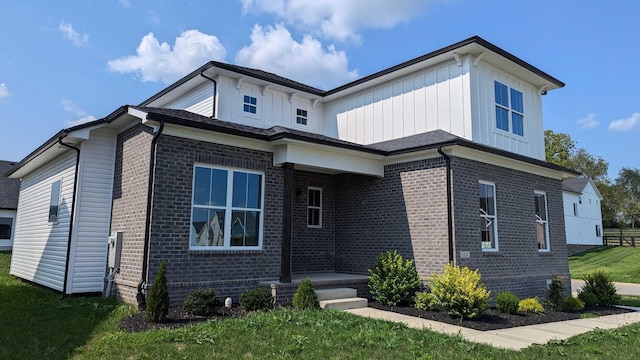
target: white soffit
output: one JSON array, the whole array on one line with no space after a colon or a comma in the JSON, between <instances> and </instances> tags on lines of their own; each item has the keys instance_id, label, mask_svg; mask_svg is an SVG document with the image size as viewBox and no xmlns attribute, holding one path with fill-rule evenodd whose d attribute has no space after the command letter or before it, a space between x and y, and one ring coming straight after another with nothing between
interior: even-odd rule
<instances>
[{"instance_id":1,"label":"white soffit","mask_svg":"<svg viewBox=\"0 0 640 360\"><path fill-rule=\"evenodd\" d=\"M280 165L284 163L292 163L307 167L326 169L336 172L358 173L371 176L384 177L384 167L382 159L376 159L365 156L359 156L335 149L327 147L323 148L312 145L289 143L276 146L274 154L274 165Z\"/></svg>"}]
</instances>

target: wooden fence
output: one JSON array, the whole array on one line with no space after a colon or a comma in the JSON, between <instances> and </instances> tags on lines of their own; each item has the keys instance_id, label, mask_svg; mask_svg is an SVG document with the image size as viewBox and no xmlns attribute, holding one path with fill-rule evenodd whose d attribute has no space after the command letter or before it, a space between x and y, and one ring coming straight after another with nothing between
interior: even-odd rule
<instances>
[{"instance_id":1,"label":"wooden fence","mask_svg":"<svg viewBox=\"0 0 640 360\"><path fill-rule=\"evenodd\" d=\"M603 234L603 244L606 246L629 246L636 247L636 239L640 240L640 229L622 229L612 228L610 229L604 229Z\"/></svg>"}]
</instances>

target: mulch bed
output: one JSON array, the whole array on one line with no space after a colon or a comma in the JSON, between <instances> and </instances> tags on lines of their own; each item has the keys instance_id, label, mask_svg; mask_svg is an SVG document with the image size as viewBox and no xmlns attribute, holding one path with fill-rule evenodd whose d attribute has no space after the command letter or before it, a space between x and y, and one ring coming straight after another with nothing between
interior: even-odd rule
<instances>
[{"instance_id":1,"label":"mulch bed","mask_svg":"<svg viewBox=\"0 0 640 360\"><path fill-rule=\"evenodd\" d=\"M520 313L512 315L504 313L495 308L490 308L482 317L475 319L465 319L461 323L459 319L451 317L443 311L439 310L429 311L419 310L412 307L402 307L398 306L394 307L384 305L377 302L370 302L369 307L416 317L451 324L482 331L503 329L521 326L531 325L577 319L579 319L583 313L589 313L601 316L632 312L630 310L614 307L600 306L587 308L582 311L574 312L567 312L547 310L542 314Z\"/></svg>"},{"instance_id":2,"label":"mulch bed","mask_svg":"<svg viewBox=\"0 0 640 360\"><path fill-rule=\"evenodd\" d=\"M154 323L147 320L144 312L138 312L123 318L120 325L120 329L126 332L142 332L154 329L170 329L179 328L187 325L204 322L212 320L245 316L246 312L240 306L235 306L230 308L222 307L219 309L216 315L210 317L193 315L185 311L180 307L170 308L167 321L162 323Z\"/></svg>"}]
</instances>

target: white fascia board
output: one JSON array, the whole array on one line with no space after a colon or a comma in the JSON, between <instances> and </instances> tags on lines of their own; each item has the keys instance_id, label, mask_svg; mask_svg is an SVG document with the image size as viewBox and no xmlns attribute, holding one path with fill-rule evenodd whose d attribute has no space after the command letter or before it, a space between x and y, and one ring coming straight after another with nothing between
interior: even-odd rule
<instances>
[{"instance_id":1,"label":"white fascia board","mask_svg":"<svg viewBox=\"0 0 640 360\"><path fill-rule=\"evenodd\" d=\"M593 179L589 178L589 182L593 188L596 194L601 201L603 198L603 197L597 187Z\"/></svg>"},{"instance_id":2,"label":"white fascia board","mask_svg":"<svg viewBox=\"0 0 640 360\"><path fill-rule=\"evenodd\" d=\"M131 107L130 108L129 106L127 110L129 115L133 116L142 120L144 124L145 120L146 121L148 113Z\"/></svg>"},{"instance_id":3,"label":"white fascia board","mask_svg":"<svg viewBox=\"0 0 640 360\"><path fill-rule=\"evenodd\" d=\"M168 135L201 141L249 149L270 152L274 152L274 146L265 141L238 136L199 129L183 126L165 123L162 135Z\"/></svg>"},{"instance_id":4,"label":"white fascia board","mask_svg":"<svg viewBox=\"0 0 640 360\"><path fill-rule=\"evenodd\" d=\"M38 155L8 177L11 178L22 178L33 171L44 165L48 163L52 160L61 155L67 151L73 151L57 143L53 143L49 148Z\"/></svg>"},{"instance_id":5,"label":"white fascia board","mask_svg":"<svg viewBox=\"0 0 640 360\"><path fill-rule=\"evenodd\" d=\"M343 151L340 149L327 147L323 148L311 144L307 145L292 143L276 146L274 154L274 165L278 166L284 163L289 163L316 168L327 169L337 172L357 173L371 176L384 177L384 166L381 159L373 159L367 156L361 156Z\"/></svg>"}]
</instances>

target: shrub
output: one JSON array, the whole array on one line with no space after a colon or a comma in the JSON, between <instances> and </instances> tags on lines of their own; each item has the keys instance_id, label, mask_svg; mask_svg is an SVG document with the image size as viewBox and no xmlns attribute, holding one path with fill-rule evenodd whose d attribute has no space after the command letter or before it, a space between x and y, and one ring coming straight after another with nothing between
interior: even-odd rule
<instances>
[{"instance_id":1,"label":"shrub","mask_svg":"<svg viewBox=\"0 0 640 360\"><path fill-rule=\"evenodd\" d=\"M585 305L582 300L578 299L580 298L575 298L571 296L568 296L563 299L559 308L564 311L579 311L584 309Z\"/></svg>"},{"instance_id":2,"label":"shrub","mask_svg":"<svg viewBox=\"0 0 640 360\"><path fill-rule=\"evenodd\" d=\"M296 291L294 295L292 304L294 308L301 309L319 309L319 302L312 283L309 278L307 278L302 280Z\"/></svg>"},{"instance_id":3,"label":"shrub","mask_svg":"<svg viewBox=\"0 0 640 360\"><path fill-rule=\"evenodd\" d=\"M166 321L169 310L169 300L168 287L166 273L166 261L164 260L160 263L160 267L152 285L147 305L145 310L145 314L148 320L154 322L161 322Z\"/></svg>"},{"instance_id":4,"label":"shrub","mask_svg":"<svg viewBox=\"0 0 640 360\"><path fill-rule=\"evenodd\" d=\"M414 299L414 308L421 310L431 310L435 309L437 304L435 296L429 292L424 291L422 292L416 292Z\"/></svg>"},{"instance_id":5,"label":"shrub","mask_svg":"<svg viewBox=\"0 0 640 360\"><path fill-rule=\"evenodd\" d=\"M432 278L431 291L437 300L437 304L451 316L463 318L473 318L478 317L484 313L488 307L488 303L491 291L487 291L485 286L481 281L481 276L478 270L472 271L466 267L462 268L448 264L445 268L442 275L433 274Z\"/></svg>"},{"instance_id":6,"label":"shrub","mask_svg":"<svg viewBox=\"0 0 640 360\"><path fill-rule=\"evenodd\" d=\"M519 299L516 295L509 291L505 291L497 293L496 298L496 305L499 310L505 313L514 314L518 312Z\"/></svg>"},{"instance_id":7,"label":"shrub","mask_svg":"<svg viewBox=\"0 0 640 360\"><path fill-rule=\"evenodd\" d=\"M596 295L592 293L588 292L579 292L578 294L578 298L583 302L586 307L593 307L597 305L598 305L598 299Z\"/></svg>"},{"instance_id":8,"label":"shrub","mask_svg":"<svg viewBox=\"0 0 640 360\"><path fill-rule=\"evenodd\" d=\"M215 290L210 289L199 289L192 292L187 295L183 303L183 307L186 312L196 315L203 316L210 316L215 314L221 305L220 300L216 298Z\"/></svg>"},{"instance_id":9,"label":"shrub","mask_svg":"<svg viewBox=\"0 0 640 360\"><path fill-rule=\"evenodd\" d=\"M240 304L245 310L250 311L265 311L273 309L274 300L270 292L265 288L256 288L245 291L240 298Z\"/></svg>"},{"instance_id":10,"label":"shrub","mask_svg":"<svg viewBox=\"0 0 640 360\"><path fill-rule=\"evenodd\" d=\"M563 292L565 287L563 281L558 277L553 278L546 295L546 300L549 306L553 309L561 309L564 298Z\"/></svg>"},{"instance_id":11,"label":"shrub","mask_svg":"<svg viewBox=\"0 0 640 360\"><path fill-rule=\"evenodd\" d=\"M584 279L585 283L578 293L590 293L596 296L599 305L608 306L614 305L618 303L621 297L617 293L615 286L607 273L603 271L598 271L586 275Z\"/></svg>"},{"instance_id":12,"label":"shrub","mask_svg":"<svg viewBox=\"0 0 640 360\"><path fill-rule=\"evenodd\" d=\"M536 298L528 298L520 301L518 305L518 312L532 313L539 314L544 312L544 308Z\"/></svg>"},{"instance_id":13,"label":"shrub","mask_svg":"<svg viewBox=\"0 0 640 360\"><path fill-rule=\"evenodd\" d=\"M413 260L404 260L402 256L396 251L388 251L376 257L375 268L369 270L369 287L371 295L375 300L385 305L394 306L400 304L409 304L412 300L415 293L419 288L420 282L419 276L414 266Z\"/></svg>"}]
</instances>

